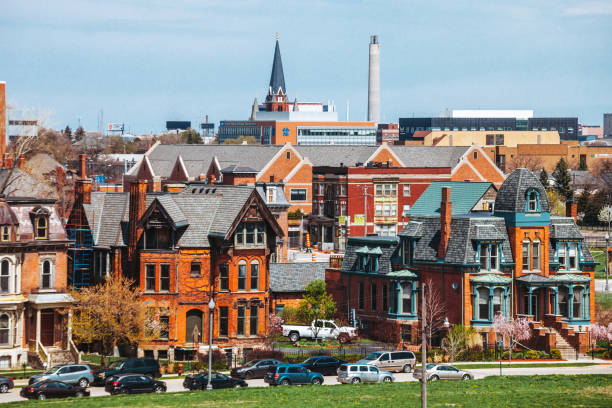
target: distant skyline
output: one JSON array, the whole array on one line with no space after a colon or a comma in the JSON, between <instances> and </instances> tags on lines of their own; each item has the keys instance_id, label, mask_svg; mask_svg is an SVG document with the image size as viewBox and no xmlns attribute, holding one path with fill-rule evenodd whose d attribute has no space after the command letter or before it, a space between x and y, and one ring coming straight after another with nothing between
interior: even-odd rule
<instances>
[{"instance_id":1,"label":"distant skyline","mask_svg":"<svg viewBox=\"0 0 612 408\"><path fill-rule=\"evenodd\" d=\"M275 35L278 31L287 90L291 101L335 102L340 120L346 119L346 102L350 100L350 120L365 120L367 108L368 42L371 34L379 35L381 74L381 122L397 122L399 117L437 116L446 109L533 109L536 116L578 116L580 123L602 125L604 112L612 112L612 1L531 0L499 1L462 0L426 2L418 1L314 0L310 1L150 0L59 0L55 2L4 0L0 17L0 81L6 81L7 102L18 108L46 112L51 128L77 127L79 119L86 130L95 131L101 109L106 123L125 123L127 131L136 134L163 131L166 120L190 120L196 125L207 113L211 122L248 119L254 96L261 102L266 94L272 63Z\"/></svg>"}]
</instances>

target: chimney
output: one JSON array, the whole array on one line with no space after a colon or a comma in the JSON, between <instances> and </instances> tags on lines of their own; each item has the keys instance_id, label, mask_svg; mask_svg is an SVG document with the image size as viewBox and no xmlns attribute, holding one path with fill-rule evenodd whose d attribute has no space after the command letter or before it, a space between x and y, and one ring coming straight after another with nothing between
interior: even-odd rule
<instances>
[{"instance_id":1,"label":"chimney","mask_svg":"<svg viewBox=\"0 0 612 408\"><path fill-rule=\"evenodd\" d=\"M4 158L4 167L8 169L12 168L13 166L13 159L11 154L9 153L5 153Z\"/></svg>"},{"instance_id":2,"label":"chimney","mask_svg":"<svg viewBox=\"0 0 612 408\"><path fill-rule=\"evenodd\" d=\"M57 171L57 188L58 196L59 200L62 205L62 217L65 215L63 206L64 202L64 196L63 191L64 187L63 172L63 168L62 166L58 166Z\"/></svg>"},{"instance_id":3,"label":"chimney","mask_svg":"<svg viewBox=\"0 0 612 408\"><path fill-rule=\"evenodd\" d=\"M370 37L369 52L369 66L368 89L368 109L367 120L372 122L379 123L380 121L380 47L377 34Z\"/></svg>"},{"instance_id":4,"label":"chimney","mask_svg":"<svg viewBox=\"0 0 612 408\"><path fill-rule=\"evenodd\" d=\"M25 170L25 156L24 154L20 154L18 161L18 168L21 170Z\"/></svg>"},{"instance_id":5,"label":"chimney","mask_svg":"<svg viewBox=\"0 0 612 408\"><path fill-rule=\"evenodd\" d=\"M86 155L84 154L80 154L79 157L80 163L80 167L79 176L81 179L85 179L87 178L86 165Z\"/></svg>"},{"instance_id":6,"label":"chimney","mask_svg":"<svg viewBox=\"0 0 612 408\"><path fill-rule=\"evenodd\" d=\"M138 224L146 209L147 180L142 179L138 179L130 184L129 189L129 232L128 241L129 259L132 260L136 249L137 244L142 233L142 229L138 228Z\"/></svg>"},{"instance_id":7,"label":"chimney","mask_svg":"<svg viewBox=\"0 0 612 408\"><path fill-rule=\"evenodd\" d=\"M577 203L576 203L572 200L568 200L566 203L566 217L570 217L574 219L575 223L577 220Z\"/></svg>"},{"instance_id":8,"label":"chimney","mask_svg":"<svg viewBox=\"0 0 612 408\"><path fill-rule=\"evenodd\" d=\"M216 180L216 177L214 173L215 172L211 173L209 180L209 184L214 184Z\"/></svg>"},{"instance_id":9,"label":"chimney","mask_svg":"<svg viewBox=\"0 0 612 408\"><path fill-rule=\"evenodd\" d=\"M445 258L446 252L451 231L452 206L452 202L450 200L450 193L451 191L449 187L442 187L442 197L440 207L440 240L437 254L438 258Z\"/></svg>"}]
</instances>

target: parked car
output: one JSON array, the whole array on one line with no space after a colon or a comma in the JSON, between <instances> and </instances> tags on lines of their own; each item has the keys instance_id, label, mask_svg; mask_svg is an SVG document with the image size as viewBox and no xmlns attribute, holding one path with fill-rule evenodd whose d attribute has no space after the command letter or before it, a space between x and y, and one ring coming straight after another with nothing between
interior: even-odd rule
<instances>
[{"instance_id":1,"label":"parked car","mask_svg":"<svg viewBox=\"0 0 612 408\"><path fill-rule=\"evenodd\" d=\"M104 384L106 379L113 375L130 373L131 374L143 374L155 378L161 377L160 369L158 361L152 358L133 358L125 360L117 361L110 364L107 368L96 371L94 376L96 384Z\"/></svg>"},{"instance_id":2,"label":"parked car","mask_svg":"<svg viewBox=\"0 0 612 408\"><path fill-rule=\"evenodd\" d=\"M467 380L474 379L474 375L470 372L464 370L460 370L453 366L445 364L426 364L426 369L427 381L448 380ZM421 378L421 370L415 370L413 377L420 380Z\"/></svg>"},{"instance_id":3,"label":"parked car","mask_svg":"<svg viewBox=\"0 0 612 408\"><path fill-rule=\"evenodd\" d=\"M313 320L310 326L292 325L282 325L282 335L288 337L292 342L296 342L301 338L305 338L312 339L316 338L321 339L338 339L338 342L345 343L356 337L357 337L357 329L350 327L339 327L334 321L328 320Z\"/></svg>"},{"instance_id":4,"label":"parked car","mask_svg":"<svg viewBox=\"0 0 612 408\"><path fill-rule=\"evenodd\" d=\"M364 359L358 361L356 363L372 365L382 370L393 371L402 371L408 373L412 371L416 364L416 358L413 352L407 351L383 351L381 352L373 352Z\"/></svg>"},{"instance_id":5,"label":"parked car","mask_svg":"<svg viewBox=\"0 0 612 408\"><path fill-rule=\"evenodd\" d=\"M246 387L249 385L242 379L229 377L221 373L213 372L211 376L211 384L213 389L230 388L237 388ZM190 390L204 390L207 388L208 380L208 373L201 373L196 375L187 375L183 382L183 387Z\"/></svg>"},{"instance_id":6,"label":"parked car","mask_svg":"<svg viewBox=\"0 0 612 408\"><path fill-rule=\"evenodd\" d=\"M347 362L339 359L335 357L325 356L314 356L309 358L303 362L298 364L314 372L317 372L323 375L336 375L339 367Z\"/></svg>"},{"instance_id":7,"label":"parked car","mask_svg":"<svg viewBox=\"0 0 612 408\"><path fill-rule=\"evenodd\" d=\"M30 385L44 380L57 380L66 383L73 384L77 384L81 387L86 388L89 384L94 382L94 372L87 364L66 364L55 366L43 373L30 377L29 382Z\"/></svg>"},{"instance_id":8,"label":"parked car","mask_svg":"<svg viewBox=\"0 0 612 408\"><path fill-rule=\"evenodd\" d=\"M166 392L167 388L165 382L157 380L149 376L140 374L122 374L118 375L114 375L109 377L105 384L105 391L111 394L124 394L147 393L155 392L157 393Z\"/></svg>"},{"instance_id":9,"label":"parked car","mask_svg":"<svg viewBox=\"0 0 612 408\"><path fill-rule=\"evenodd\" d=\"M319 385L323 383L324 379L320 373L315 373L300 365L291 364L287 364L283 365L275 366L269 368L263 380L271 386L299 384L308 384Z\"/></svg>"},{"instance_id":10,"label":"parked car","mask_svg":"<svg viewBox=\"0 0 612 408\"><path fill-rule=\"evenodd\" d=\"M90 393L86 388L76 385L68 384L64 382L53 380L44 380L22 388L20 392L20 396L30 399L35 399L44 400L48 398L82 397L91 395Z\"/></svg>"},{"instance_id":11,"label":"parked car","mask_svg":"<svg viewBox=\"0 0 612 408\"><path fill-rule=\"evenodd\" d=\"M7 393L10 389L14 388L14 385L13 378L9 377L0 376L0 393Z\"/></svg>"},{"instance_id":12,"label":"parked car","mask_svg":"<svg viewBox=\"0 0 612 408\"><path fill-rule=\"evenodd\" d=\"M342 364L338 370L337 380L341 383L348 383L357 384L363 382L393 382L394 378L392 373L387 371L382 371L373 365L363 364Z\"/></svg>"},{"instance_id":13,"label":"parked car","mask_svg":"<svg viewBox=\"0 0 612 408\"><path fill-rule=\"evenodd\" d=\"M231 377L244 378L248 379L259 378L263 378L265 375L269 367L278 365L283 364L287 364L281 361L273 359L258 359L247 362L243 367L235 368L231 370Z\"/></svg>"}]
</instances>

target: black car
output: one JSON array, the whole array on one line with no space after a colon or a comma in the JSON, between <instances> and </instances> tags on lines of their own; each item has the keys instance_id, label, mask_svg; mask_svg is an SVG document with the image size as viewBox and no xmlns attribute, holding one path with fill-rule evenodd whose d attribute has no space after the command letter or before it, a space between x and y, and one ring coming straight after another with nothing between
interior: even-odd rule
<instances>
[{"instance_id":1,"label":"black car","mask_svg":"<svg viewBox=\"0 0 612 408\"><path fill-rule=\"evenodd\" d=\"M112 395L115 394L125 394L148 393L155 392L157 393L166 392L167 388L165 382L153 379L149 376L138 374L122 374L109 377L105 384L105 390Z\"/></svg>"},{"instance_id":2,"label":"black car","mask_svg":"<svg viewBox=\"0 0 612 408\"><path fill-rule=\"evenodd\" d=\"M129 359L112 362L109 367L99 370L94 373L94 384L98 384L103 385L108 378L121 374L141 374L156 378L161 377L159 362L152 358L131 358Z\"/></svg>"},{"instance_id":3,"label":"black car","mask_svg":"<svg viewBox=\"0 0 612 408\"><path fill-rule=\"evenodd\" d=\"M211 384L213 389L230 388L237 388L246 387L249 385L243 379L233 378L219 373L213 372L211 376ZM195 375L190 375L186 376L183 382L183 387L190 390L204 390L207 388L208 380L208 373L202 373Z\"/></svg>"},{"instance_id":4,"label":"black car","mask_svg":"<svg viewBox=\"0 0 612 408\"><path fill-rule=\"evenodd\" d=\"M323 375L336 375L338 369L342 364L346 364L348 362L334 357L328 356L313 356L298 365L305 367L314 372L317 372Z\"/></svg>"},{"instance_id":5,"label":"black car","mask_svg":"<svg viewBox=\"0 0 612 408\"><path fill-rule=\"evenodd\" d=\"M86 388L75 385L72 385L59 381L48 380L35 383L31 385L23 387L20 392L20 394L23 398L44 400L48 398L54 398L77 397L89 396L90 392Z\"/></svg>"},{"instance_id":6,"label":"black car","mask_svg":"<svg viewBox=\"0 0 612 408\"><path fill-rule=\"evenodd\" d=\"M6 377L2 376L0 376L0 393L6 393L11 389L15 386L14 385L13 378Z\"/></svg>"},{"instance_id":7,"label":"black car","mask_svg":"<svg viewBox=\"0 0 612 408\"><path fill-rule=\"evenodd\" d=\"M232 377L244 378L248 379L259 378L264 378L265 375L269 367L276 366L282 364L287 364L281 361L273 359L259 359L250 361L242 367L232 369L231 374Z\"/></svg>"}]
</instances>

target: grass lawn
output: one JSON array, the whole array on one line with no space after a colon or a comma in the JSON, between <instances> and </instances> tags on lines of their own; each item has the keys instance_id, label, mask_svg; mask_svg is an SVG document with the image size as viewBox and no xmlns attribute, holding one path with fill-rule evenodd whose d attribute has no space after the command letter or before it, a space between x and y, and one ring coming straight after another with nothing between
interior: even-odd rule
<instances>
[{"instance_id":1,"label":"grass lawn","mask_svg":"<svg viewBox=\"0 0 612 408\"><path fill-rule=\"evenodd\" d=\"M216 390L212 392L198 391L156 395L117 396L86 398L78 401L78 407L213 407L217 408L282 406L287 407L319 407L356 406L375 407L418 406L420 402L420 384L416 382L405 383L354 385L263 388ZM557 407L610 407L612 403L612 375L595 375L563 376L524 376L490 377L482 380L428 383L428 407L532 407L536 406ZM5 404L7 406L60 406L71 402L46 400Z\"/></svg>"},{"instance_id":2,"label":"grass lawn","mask_svg":"<svg viewBox=\"0 0 612 408\"><path fill-rule=\"evenodd\" d=\"M604 310L612 309L612 293L606 295L606 293L599 292L595 292L595 301L596 305L598 305ZM609 283L612 285L612 282Z\"/></svg>"},{"instance_id":3,"label":"grass lawn","mask_svg":"<svg viewBox=\"0 0 612 408\"><path fill-rule=\"evenodd\" d=\"M595 279L605 279L606 274L605 273L606 258L605 253L605 249L597 248L593 248L589 250L593 256L595 261L599 263L596 267L595 272Z\"/></svg>"}]
</instances>

